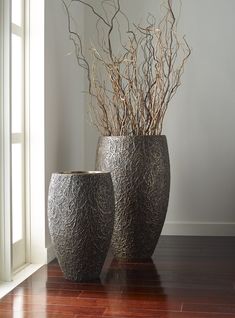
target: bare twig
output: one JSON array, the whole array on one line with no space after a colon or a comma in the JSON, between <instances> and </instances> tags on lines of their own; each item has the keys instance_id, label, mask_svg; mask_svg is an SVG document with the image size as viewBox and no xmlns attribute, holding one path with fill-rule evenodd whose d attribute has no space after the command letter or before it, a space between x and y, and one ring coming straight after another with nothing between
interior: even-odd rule
<instances>
[{"instance_id":1,"label":"bare twig","mask_svg":"<svg viewBox=\"0 0 235 318\"><path fill-rule=\"evenodd\" d=\"M172 0L165 0L165 13L158 24L154 15L149 14L146 20L146 26L131 24L127 16L121 9L119 0L100 0L101 14L91 4L82 0L70 0L70 4L75 1L89 8L96 19L97 46L93 45L90 48L91 57L85 54L83 48L83 42L79 33L72 29L70 5L66 5L65 0L62 0L66 9L68 20L68 30L75 47L75 52L78 64L87 71L89 87L89 93L91 97L92 119L95 125L103 135L152 135L161 134L164 118L170 101L181 84L181 77L184 71L184 67L191 53L191 50L185 38L177 35L178 18L173 11ZM118 52L114 49L113 39L114 35L119 39L120 43ZM127 30L123 31L123 22L120 17L124 19ZM126 32L125 42L123 36Z\"/></svg>"}]
</instances>

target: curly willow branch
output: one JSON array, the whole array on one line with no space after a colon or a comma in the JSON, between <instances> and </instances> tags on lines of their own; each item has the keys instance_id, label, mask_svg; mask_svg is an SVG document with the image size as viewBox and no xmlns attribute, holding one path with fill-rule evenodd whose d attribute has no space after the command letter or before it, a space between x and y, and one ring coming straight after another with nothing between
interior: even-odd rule
<instances>
[{"instance_id":1,"label":"curly willow branch","mask_svg":"<svg viewBox=\"0 0 235 318\"><path fill-rule=\"evenodd\" d=\"M91 97L91 106L95 125L103 135L154 135L161 134L164 118L170 101L181 84L181 77L184 71L184 66L192 52L184 36L180 38L177 33L177 22L171 0L165 0L164 15L158 23L156 18L150 13L146 20L146 26L133 24L132 27L127 15L122 11L119 0L100 0L100 12L88 2L81 0L71 0L69 5L63 0L68 20L68 29L70 37L74 44L78 65L86 70L89 87L89 93ZM79 33L72 29L72 19L70 7L75 2L83 4L96 19L97 46L93 45L89 48L90 54L84 54L83 41ZM115 34L120 43L116 52L113 38ZM122 25L126 25L126 31L121 31Z\"/></svg>"}]
</instances>

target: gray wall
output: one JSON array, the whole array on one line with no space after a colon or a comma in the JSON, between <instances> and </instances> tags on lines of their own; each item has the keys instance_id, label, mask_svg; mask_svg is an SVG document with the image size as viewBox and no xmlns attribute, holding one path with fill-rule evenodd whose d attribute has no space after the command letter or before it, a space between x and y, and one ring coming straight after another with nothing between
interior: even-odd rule
<instances>
[{"instance_id":1,"label":"gray wall","mask_svg":"<svg viewBox=\"0 0 235 318\"><path fill-rule=\"evenodd\" d=\"M187 34L190 44L193 49L191 60L186 69L182 85L168 112L165 125L165 132L168 136L172 170L172 186L168 217L169 224L168 229L176 233L215 234L235 234L235 202L234 198L235 186L235 144L234 140L235 130L234 120L235 116L235 93L234 86L235 66L234 62L235 50L234 34L235 22L233 15L235 8L235 0L182 0L183 5L181 25Z\"/></svg>"},{"instance_id":2,"label":"gray wall","mask_svg":"<svg viewBox=\"0 0 235 318\"><path fill-rule=\"evenodd\" d=\"M235 27L235 22L233 15L235 8L235 0L182 0L182 9L180 27L186 35L193 50L190 61L186 67L182 82L182 86L171 103L165 120L164 133L167 135L170 153L172 181L169 208L164 233L172 234L201 235L235 235L235 204L234 200L235 184L235 144L234 140L235 130L234 122L235 116L235 90L233 89L235 74L234 58L235 54L235 43L233 39ZM94 169L95 150L98 134L85 118L85 107L87 103L82 92L84 85L84 74L77 66L73 55L66 55L73 49L66 32L66 21L64 12L59 0L46 0L46 7L46 148L47 179L52 171L59 169ZM145 13L150 12L158 14L159 1L149 0L122 0L124 7L137 22ZM87 41L93 32L93 26L89 12L85 10L84 31ZM80 20L84 16L80 10Z\"/></svg>"},{"instance_id":3,"label":"gray wall","mask_svg":"<svg viewBox=\"0 0 235 318\"><path fill-rule=\"evenodd\" d=\"M51 172L83 169L85 157L84 150L84 93L84 75L76 64L73 53L73 46L68 36L66 15L61 1L55 0L46 0L45 3L45 135L46 185L46 189L48 189ZM82 11L78 14L79 26L83 33L84 16ZM48 230L46 234L48 245L50 243Z\"/></svg>"}]
</instances>

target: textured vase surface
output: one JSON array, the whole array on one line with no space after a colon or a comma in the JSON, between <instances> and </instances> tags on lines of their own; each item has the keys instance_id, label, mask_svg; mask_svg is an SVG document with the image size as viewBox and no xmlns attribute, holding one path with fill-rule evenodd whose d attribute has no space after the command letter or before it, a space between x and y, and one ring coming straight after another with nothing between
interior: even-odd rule
<instances>
[{"instance_id":1,"label":"textured vase surface","mask_svg":"<svg viewBox=\"0 0 235 318\"><path fill-rule=\"evenodd\" d=\"M170 170L169 157L166 137L162 135L158 136L116 136L100 137L98 143L96 163L96 169L111 172L115 195L115 211L114 230L112 238L112 247L115 257L122 259L143 259L150 258L154 251L163 227L167 211L170 185Z\"/></svg>"},{"instance_id":2,"label":"textured vase surface","mask_svg":"<svg viewBox=\"0 0 235 318\"><path fill-rule=\"evenodd\" d=\"M66 279L80 281L84 281L98 279L101 271L110 245L114 221L114 197L112 180L110 173L92 172L74 172L70 173L56 173L52 175L49 188L48 209L49 228L58 261Z\"/></svg>"}]
</instances>

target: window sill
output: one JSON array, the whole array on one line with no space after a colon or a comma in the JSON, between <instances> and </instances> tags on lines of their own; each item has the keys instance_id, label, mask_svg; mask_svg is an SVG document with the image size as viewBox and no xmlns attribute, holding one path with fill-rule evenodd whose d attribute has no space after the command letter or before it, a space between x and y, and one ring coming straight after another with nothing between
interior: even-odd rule
<instances>
[{"instance_id":1,"label":"window sill","mask_svg":"<svg viewBox=\"0 0 235 318\"><path fill-rule=\"evenodd\" d=\"M14 281L8 282L0 282L0 299L10 292L12 290L22 282L44 265L42 264L28 264L28 265L14 275L13 280Z\"/></svg>"}]
</instances>

